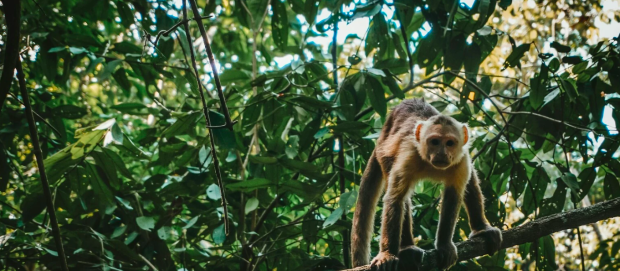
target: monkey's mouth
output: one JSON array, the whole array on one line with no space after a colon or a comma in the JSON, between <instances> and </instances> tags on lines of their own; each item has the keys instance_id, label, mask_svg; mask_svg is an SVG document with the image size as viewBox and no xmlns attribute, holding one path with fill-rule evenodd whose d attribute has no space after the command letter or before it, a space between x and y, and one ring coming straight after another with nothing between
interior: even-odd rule
<instances>
[{"instance_id":1,"label":"monkey's mouth","mask_svg":"<svg viewBox=\"0 0 620 271\"><path fill-rule=\"evenodd\" d=\"M435 160L437 161L432 161L432 165L437 168L445 168L449 166L451 164L447 161L443 160Z\"/></svg>"}]
</instances>

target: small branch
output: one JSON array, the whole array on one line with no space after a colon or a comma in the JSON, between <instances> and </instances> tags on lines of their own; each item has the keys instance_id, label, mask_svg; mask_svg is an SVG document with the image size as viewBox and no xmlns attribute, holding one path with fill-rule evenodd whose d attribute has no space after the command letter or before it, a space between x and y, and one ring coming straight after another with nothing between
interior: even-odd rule
<instances>
[{"instance_id":1,"label":"small branch","mask_svg":"<svg viewBox=\"0 0 620 271\"><path fill-rule=\"evenodd\" d=\"M401 34L403 38L407 55L410 71L410 81L409 79L410 85L414 80L414 61L412 57L411 51L409 46L408 37L406 33L406 26L404 25L399 12L397 9L396 16L400 23L400 26Z\"/></svg>"},{"instance_id":2,"label":"small branch","mask_svg":"<svg viewBox=\"0 0 620 271\"><path fill-rule=\"evenodd\" d=\"M610 200L587 207L560 213L536 219L528 223L502 232L503 238L501 249L503 249L534 241L550 234L607 219L620 216L620 198ZM487 248L485 239L481 238L475 238L455 244L458 251L459 261L464 261L487 254ZM438 256L435 249L426 252L419 270L431 270L437 266ZM370 265L368 265L347 270L354 271L371 270Z\"/></svg>"},{"instance_id":3,"label":"small branch","mask_svg":"<svg viewBox=\"0 0 620 271\"><path fill-rule=\"evenodd\" d=\"M63 270L65 271L69 271L67 264L60 231L58 224L51 192L44 165L44 160L39 141L36 124L34 120L33 112L26 87L25 76L21 64L21 60L18 58L16 62L17 75L19 83L19 87L26 110L26 116L28 123L29 130L37 165L46 202L47 210L50 216L50 220L52 228L52 232L55 241L59 259Z\"/></svg>"},{"instance_id":4,"label":"small branch","mask_svg":"<svg viewBox=\"0 0 620 271\"><path fill-rule=\"evenodd\" d=\"M217 69L215 65L215 60L213 54L207 35L205 28L201 20L196 20L199 29L202 37L212 71L213 76L213 80L215 81L217 91L220 102L220 107L224 116L226 122L226 126L232 131L233 126L234 124L231 120L229 112L227 107L226 100L222 88ZM189 0L192 11L195 18L199 18L200 14L195 0ZM189 32L187 34L189 37Z\"/></svg>"},{"instance_id":5,"label":"small branch","mask_svg":"<svg viewBox=\"0 0 620 271\"><path fill-rule=\"evenodd\" d=\"M58 137L61 137L61 134L59 130L58 130L51 124L47 121L35 111L32 112L34 116L35 117L40 121L47 125ZM17 101L21 104L24 105L24 104L25 103L20 100L13 94L9 92L9 96L10 95Z\"/></svg>"},{"instance_id":6,"label":"small branch","mask_svg":"<svg viewBox=\"0 0 620 271\"><path fill-rule=\"evenodd\" d=\"M147 40L156 47L161 36L167 37L170 33L174 31L180 26L192 20L198 20L195 18L191 18L193 19L184 19L178 22L170 28L166 30L159 31L155 38L154 42L150 40L151 35L145 32ZM204 19L212 18L214 16L209 15L208 16L204 16L200 17L201 20Z\"/></svg>"},{"instance_id":7,"label":"small branch","mask_svg":"<svg viewBox=\"0 0 620 271\"><path fill-rule=\"evenodd\" d=\"M0 80L0 113L10 90L13 79L15 67L18 59L20 38L21 14L21 0L2 0L4 12L7 30L6 29L7 34L4 40L6 44L4 48L4 66Z\"/></svg>"},{"instance_id":8,"label":"small branch","mask_svg":"<svg viewBox=\"0 0 620 271\"><path fill-rule=\"evenodd\" d=\"M220 188L221 202L223 208L224 218L225 234L228 235L230 231L227 203L225 195L225 187L224 187L221 175L221 170L219 166L219 161L216 150L214 136L212 130L209 129L209 135L212 157L213 159L215 172L218 183L218 187ZM207 127L210 127L211 125L208 109L204 93L203 85L200 81L194 50L190 50L190 53L192 65L199 88L199 91L203 107L203 111ZM192 44L191 34L190 36L188 21L185 21L184 28L187 34L186 36L190 45ZM183 19L188 19L186 0L183 0ZM213 75L217 75L217 73L212 62ZM221 100L223 103L221 108L226 108L225 100ZM196 4L194 0L189 0L193 4L193 9ZM227 125L231 119L228 115ZM199 21L199 25L201 26L203 22ZM198 13L196 8L194 15ZM200 30L204 30L203 26ZM213 55L209 55L211 59ZM210 46L209 51L210 53Z\"/></svg>"},{"instance_id":9,"label":"small branch","mask_svg":"<svg viewBox=\"0 0 620 271\"><path fill-rule=\"evenodd\" d=\"M554 119L550 117L536 113L532 112L520 111L513 112L507 111L502 111L499 113L518 115L516 114L530 115L546 119L547 120L557 123L565 125L565 126L584 131L591 132L597 135L603 135L598 132L597 132L592 129L584 127L582 127L567 123L560 120ZM615 130L610 130L613 131Z\"/></svg>"}]
</instances>

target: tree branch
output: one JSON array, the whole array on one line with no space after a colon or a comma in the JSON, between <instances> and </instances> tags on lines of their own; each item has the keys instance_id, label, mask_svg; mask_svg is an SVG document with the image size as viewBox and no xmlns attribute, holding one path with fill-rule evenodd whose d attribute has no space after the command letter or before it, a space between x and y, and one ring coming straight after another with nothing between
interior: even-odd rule
<instances>
[{"instance_id":1,"label":"tree branch","mask_svg":"<svg viewBox=\"0 0 620 271\"><path fill-rule=\"evenodd\" d=\"M13 79L14 72L19 52L21 17L21 0L2 0L7 29L7 34L5 42L4 54L5 56L3 65L4 66L0 80L0 113L10 90Z\"/></svg>"},{"instance_id":2,"label":"tree branch","mask_svg":"<svg viewBox=\"0 0 620 271\"><path fill-rule=\"evenodd\" d=\"M218 187L220 188L221 202L223 209L225 232L228 236L230 230L227 201L225 194L225 188L222 181L221 172L217 155L214 136L212 131L210 118L209 116L207 103L204 94L208 90L204 89L199 77L199 73L193 48L190 48L190 54L192 65L198 85L201 99L203 107L203 111L207 128L209 131L209 135L211 150ZM187 6L186 0L183 0L183 17L185 21L183 25L186 33L186 37L190 46L192 43L191 35L189 29ZM209 54L213 72L214 76L217 76L217 71L214 66L212 54ZM204 30L204 26L202 26L202 22L198 19L198 23L203 33ZM230 120L227 109L226 109L225 113L228 118L226 124L228 125ZM222 108L226 108L225 100L221 99L222 105L221 103ZM211 52L207 41L205 39L205 45L208 49L208 53ZM193 7L196 5L195 1L188 0ZM197 9L193 12L195 17L199 17ZM218 77L213 77L216 79L221 90ZM227 127L232 128L232 125Z\"/></svg>"},{"instance_id":3,"label":"tree branch","mask_svg":"<svg viewBox=\"0 0 620 271\"><path fill-rule=\"evenodd\" d=\"M523 225L503 231L503 242L500 249L503 249L534 241L550 234L564 230L571 229L598 221L620 216L620 198L610 200L587 207L560 213L540 218ZM459 257L459 261L463 261L485 255L487 252L484 238L474 238L456 244ZM438 255L434 249L427 251L422 262L420 270L431 270L437 266ZM360 271L371 270L370 265L353 268L347 271Z\"/></svg>"},{"instance_id":4,"label":"tree branch","mask_svg":"<svg viewBox=\"0 0 620 271\"><path fill-rule=\"evenodd\" d=\"M33 150L38 168L47 210L49 215L52 228L52 233L54 237L56 248L61 266L63 271L69 271L67 264L60 231L58 224L51 192L45 169L43 156L38 138L37 128L34 120L33 113L26 87L25 77L20 59L17 57L16 65L18 81L20 90L26 111L25 115L28 123L29 131L33 147Z\"/></svg>"}]
</instances>

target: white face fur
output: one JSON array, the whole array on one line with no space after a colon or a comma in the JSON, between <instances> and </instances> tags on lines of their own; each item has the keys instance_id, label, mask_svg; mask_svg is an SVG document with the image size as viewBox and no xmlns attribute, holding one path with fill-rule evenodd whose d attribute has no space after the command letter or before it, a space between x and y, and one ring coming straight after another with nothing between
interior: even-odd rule
<instances>
[{"instance_id":1,"label":"white face fur","mask_svg":"<svg viewBox=\"0 0 620 271\"><path fill-rule=\"evenodd\" d=\"M437 169L446 169L457 163L463 158L464 152L468 151L469 135L469 130L466 125L462 124L451 118L441 115L437 115L425 121L421 121L416 124L414 132L415 138L414 143L423 159Z\"/></svg>"}]
</instances>

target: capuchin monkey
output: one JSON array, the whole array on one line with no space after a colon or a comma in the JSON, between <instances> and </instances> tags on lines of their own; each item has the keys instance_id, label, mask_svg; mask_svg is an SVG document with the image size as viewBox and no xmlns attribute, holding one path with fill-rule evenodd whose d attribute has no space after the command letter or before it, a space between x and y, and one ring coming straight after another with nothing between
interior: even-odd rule
<instances>
[{"instance_id":1,"label":"capuchin monkey","mask_svg":"<svg viewBox=\"0 0 620 271\"><path fill-rule=\"evenodd\" d=\"M450 117L440 114L437 110L422 99L413 99L404 101L390 113L383 128L375 149L369 160L361 181L358 199L353 220L352 239L352 262L354 267L368 264L370 253L370 240L372 236L375 212L379 197L386 185L381 226L380 252L371 262L372 270L397 270L399 262L398 258L399 252L404 252L403 261L411 262L418 267L421 262L424 251L414 245L411 209L411 192L416 183L421 180L432 180L444 184L439 223L436 235L435 245L439 256L439 269L446 269L454 265L458 260L457 250L452 240L461 204L465 203L471 229L470 237L481 236L487 239L489 255L498 250L502 241L501 231L491 226L484 215L484 199L479 186L479 181L468 153L469 131L467 126Z\"/></svg>"}]
</instances>

